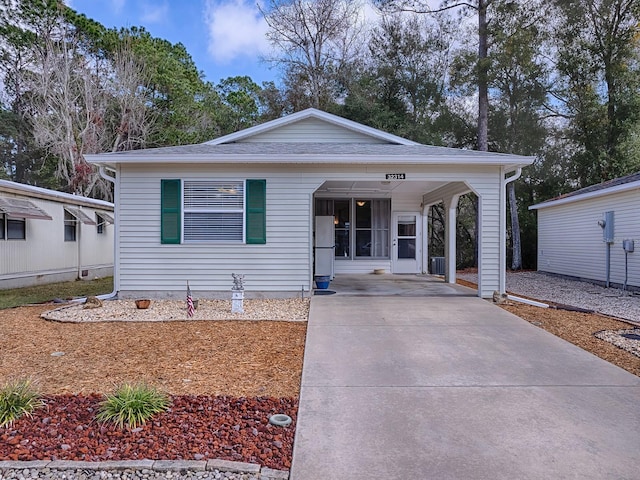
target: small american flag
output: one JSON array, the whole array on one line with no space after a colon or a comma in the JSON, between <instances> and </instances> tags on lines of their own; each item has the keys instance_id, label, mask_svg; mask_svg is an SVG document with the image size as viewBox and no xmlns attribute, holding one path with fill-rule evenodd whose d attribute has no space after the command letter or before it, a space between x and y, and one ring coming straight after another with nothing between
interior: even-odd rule
<instances>
[{"instance_id":1,"label":"small american flag","mask_svg":"<svg viewBox=\"0 0 640 480\"><path fill-rule=\"evenodd\" d=\"M189 318L193 317L195 310L192 296L191 292L188 281L187 283L187 295L186 299L187 305L187 314Z\"/></svg>"}]
</instances>

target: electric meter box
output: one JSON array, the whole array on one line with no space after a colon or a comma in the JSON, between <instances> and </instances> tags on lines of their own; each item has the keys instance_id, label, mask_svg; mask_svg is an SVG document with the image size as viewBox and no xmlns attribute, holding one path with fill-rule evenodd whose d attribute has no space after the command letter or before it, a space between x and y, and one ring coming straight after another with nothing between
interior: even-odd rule
<instances>
[{"instance_id":1,"label":"electric meter box","mask_svg":"<svg viewBox=\"0 0 640 480\"><path fill-rule=\"evenodd\" d=\"M614 211L609 211L604 213L602 225L603 231L603 242L610 243L614 242Z\"/></svg>"},{"instance_id":2,"label":"electric meter box","mask_svg":"<svg viewBox=\"0 0 640 480\"><path fill-rule=\"evenodd\" d=\"M624 240L623 241L623 245L622 245L625 252L630 253L634 252L634 240L630 239L626 239Z\"/></svg>"}]
</instances>

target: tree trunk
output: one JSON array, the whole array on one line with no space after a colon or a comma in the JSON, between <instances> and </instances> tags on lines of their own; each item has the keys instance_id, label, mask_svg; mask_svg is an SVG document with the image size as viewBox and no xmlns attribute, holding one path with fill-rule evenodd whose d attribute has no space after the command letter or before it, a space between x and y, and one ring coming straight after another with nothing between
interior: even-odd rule
<instances>
[{"instance_id":1,"label":"tree trunk","mask_svg":"<svg viewBox=\"0 0 640 480\"><path fill-rule=\"evenodd\" d=\"M517 202L515 192L514 182L507 184L507 189L511 219L512 255L512 259L511 270L518 270L522 269L521 237L520 233L519 216L518 218Z\"/></svg>"},{"instance_id":2,"label":"tree trunk","mask_svg":"<svg viewBox=\"0 0 640 480\"><path fill-rule=\"evenodd\" d=\"M486 0L479 0L478 5L478 78L478 121L477 146L479 151L488 151L488 62L488 58L487 5Z\"/></svg>"}]
</instances>

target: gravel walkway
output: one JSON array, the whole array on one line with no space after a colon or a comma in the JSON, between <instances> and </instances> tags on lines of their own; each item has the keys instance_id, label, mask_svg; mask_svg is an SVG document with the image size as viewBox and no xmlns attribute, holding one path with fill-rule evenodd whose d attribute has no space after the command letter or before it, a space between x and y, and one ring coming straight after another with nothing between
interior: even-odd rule
<instances>
[{"instance_id":1,"label":"gravel walkway","mask_svg":"<svg viewBox=\"0 0 640 480\"><path fill-rule=\"evenodd\" d=\"M612 288L608 289L591 283L565 279L557 276L538 272L507 272L507 291L514 295L520 295L546 302L550 302L588 309L604 314L640 323L640 295L636 293L625 292L619 289ZM472 282L477 283L477 273L458 273L458 278Z\"/></svg>"}]
</instances>

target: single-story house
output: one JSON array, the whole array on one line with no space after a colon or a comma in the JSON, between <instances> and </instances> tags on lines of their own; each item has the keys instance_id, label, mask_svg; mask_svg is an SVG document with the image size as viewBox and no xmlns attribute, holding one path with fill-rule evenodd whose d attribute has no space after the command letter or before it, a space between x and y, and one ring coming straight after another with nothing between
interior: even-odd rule
<instances>
[{"instance_id":1,"label":"single-story house","mask_svg":"<svg viewBox=\"0 0 640 480\"><path fill-rule=\"evenodd\" d=\"M202 296L228 296L232 285L231 273L244 274L247 296L299 295L313 288L313 275L367 274L380 269L393 274L425 274L428 264L427 212L430 206L444 201L449 222L446 231L446 282L455 282L456 208L459 196L472 191L479 197L479 296L490 297L494 291L505 291L505 186L534 158L423 145L316 109L309 109L200 144L130 151L87 156L88 161L101 167L103 175L111 175L115 183L116 227L115 287L121 298L140 296L182 297L188 280L192 289Z\"/></svg>"},{"instance_id":2,"label":"single-story house","mask_svg":"<svg viewBox=\"0 0 640 480\"><path fill-rule=\"evenodd\" d=\"M0 179L0 289L14 288L77 279L91 279L113 274L114 237L114 207L112 203L64 193Z\"/></svg>"},{"instance_id":3,"label":"single-story house","mask_svg":"<svg viewBox=\"0 0 640 480\"><path fill-rule=\"evenodd\" d=\"M640 194L640 172L587 187L529 207L537 211L538 223L538 271L573 277L609 286L626 286L630 289L640 289Z\"/></svg>"}]
</instances>

